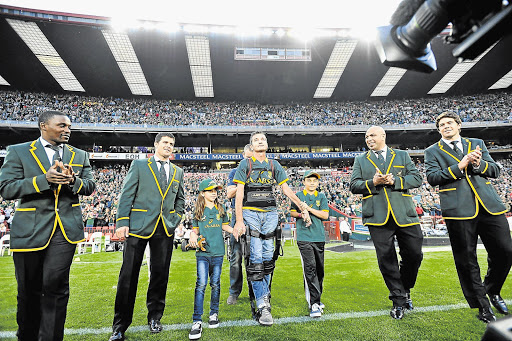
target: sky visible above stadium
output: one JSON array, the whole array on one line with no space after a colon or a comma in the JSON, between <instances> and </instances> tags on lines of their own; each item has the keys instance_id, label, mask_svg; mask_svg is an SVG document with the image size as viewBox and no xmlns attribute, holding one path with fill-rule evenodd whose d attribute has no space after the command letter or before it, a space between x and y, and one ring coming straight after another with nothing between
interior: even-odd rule
<instances>
[{"instance_id":1,"label":"sky visible above stadium","mask_svg":"<svg viewBox=\"0 0 512 341\"><path fill-rule=\"evenodd\" d=\"M0 0L5 5L35 9L109 17L118 20L152 20L179 23L227 25L260 27L265 26L310 28L360 28L375 27L388 24L391 15L399 4L400 0L372 0L368 1L340 0L317 0L313 1L269 0L244 1L238 0L200 0L164 1L160 0L130 1L112 1L98 0L78 1L46 0Z\"/></svg>"}]
</instances>

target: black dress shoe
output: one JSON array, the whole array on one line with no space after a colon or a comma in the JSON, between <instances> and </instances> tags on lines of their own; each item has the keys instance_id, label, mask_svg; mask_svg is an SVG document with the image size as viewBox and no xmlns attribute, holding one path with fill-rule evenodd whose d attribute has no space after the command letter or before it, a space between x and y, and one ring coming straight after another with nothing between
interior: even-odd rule
<instances>
[{"instance_id":1,"label":"black dress shoe","mask_svg":"<svg viewBox=\"0 0 512 341\"><path fill-rule=\"evenodd\" d=\"M496 321L496 318L491 308L489 307L485 307L487 308L479 308L479 310L478 319L486 323L488 323Z\"/></svg>"},{"instance_id":2,"label":"black dress shoe","mask_svg":"<svg viewBox=\"0 0 512 341\"><path fill-rule=\"evenodd\" d=\"M395 319L402 319L404 315L404 308L401 306L396 306L394 305L390 312L390 316Z\"/></svg>"},{"instance_id":3,"label":"black dress shoe","mask_svg":"<svg viewBox=\"0 0 512 341\"><path fill-rule=\"evenodd\" d=\"M406 297L406 301L404 305L404 308L408 310L412 310L414 309L413 302L411 298L409 293L407 293Z\"/></svg>"},{"instance_id":4,"label":"black dress shoe","mask_svg":"<svg viewBox=\"0 0 512 341\"><path fill-rule=\"evenodd\" d=\"M495 308L496 308L499 313L506 315L510 314L509 313L507 306L505 302L502 297L498 294L496 295L489 295L490 299L490 301Z\"/></svg>"},{"instance_id":5,"label":"black dress shoe","mask_svg":"<svg viewBox=\"0 0 512 341\"><path fill-rule=\"evenodd\" d=\"M109 339L110 340L108 341L125 340L123 332L117 331L119 332L113 332L113 333Z\"/></svg>"},{"instance_id":6,"label":"black dress shoe","mask_svg":"<svg viewBox=\"0 0 512 341\"><path fill-rule=\"evenodd\" d=\"M162 325L160 321L158 320L153 319L148 322L150 332L153 333L160 333L162 330Z\"/></svg>"}]
</instances>

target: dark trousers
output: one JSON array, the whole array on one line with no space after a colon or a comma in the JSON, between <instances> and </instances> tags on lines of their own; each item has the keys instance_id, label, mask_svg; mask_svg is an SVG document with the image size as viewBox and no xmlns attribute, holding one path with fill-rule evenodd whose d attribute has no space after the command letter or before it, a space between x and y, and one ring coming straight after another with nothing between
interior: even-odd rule
<instances>
[{"instance_id":1,"label":"dark trousers","mask_svg":"<svg viewBox=\"0 0 512 341\"><path fill-rule=\"evenodd\" d=\"M64 335L64 327L69 296L69 276L70 268L76 248L75 244L69 243L64 237L61 230L57 228L47 247L43 250L30 252L13 252L13 258L18 289L17 301L18 305L17 315L18 331L18 340L30 340L49 341L62 340Z\"/></svg>"},{"instance_id":2,"label":"dark trousers","mask_svg":"<svg viewBox=\"0 0 512 341\"><path fill-rule=\"evenodd\" d=\"M309 307L316 303L319 304L320 302L323 289L324 269L324 250L325 242L313 242L297 241L297 245L300 251L302 263L306 297Z\"/></svg>"},{"instance_id":3,"label":"dark trousers","mask_svg":"<svg viewBox=\"0 0 512 341\"><path fill-rule=\"evenodd\" d=\"M151 319L160 320L163 315L165 304L165 300L169 275L169 270L173 247L173 237L167 237L160 222L154 235L148 239L144 239L131 236L126 240L123 252L123 263L120 272L115 303L115 313L113 323L113 332L120 331L124 333L132 321L134 307L137 290L140 268L144 254L145 249L148 242L150 247L150 280L147 292L147 298L146 303L148 311L147 317L149 322Z\"/></svg>"},{"instance_id":4,"label":"dark trousers","mask_svg":"<svg viewBox=\"0 0 512 341\"><path fill-rule=\"evenodd\" d=\"M452 248L455 263L463 293L471 308L484 308L490 306L486 295L499 294L511 267L512 261L512 242L508 222L503 214L495 216L490 214L480 206L480 212L474 219L460 220L445 219ZM488 271L482 284L480 269L477 259L477 243L479 235L487 251L488 257Z\"/></svg>"},{"instance_id":5,"label":"dark trousers","mask_svg":"<svg viewBox=\"0 0 512 341\"><path fill-rule=\"evenodd\" d=\"M230 277L230 283L229 294L238 297L242 290L243 285L242 262L242 255L240 241L236 241L235 237L231 233L230 238L230 246L231 250L230 261L230 271L229 269ZM231 227L234 227L237 218L233 216L231 222Z\"/></svg>"},{"instance_id":6,"label":"dark trousers","mask_svg":"<svg viewBox=\"0 0 512 341\"><path fill-rule=\"evenodd\" d=\"M342 240L345 241L349 241L350 237L350 234L347 232L343 232L342 235Z\"/></svg>"},{"instance_id":7,"label":"dark trousers","mask_svg":"<svg viewBox=\"0 0 512 341\"><path fill-rule=\"evenodd\" d=\"M368 226L376 251L379 267L389 292L389 298L396 305L403 306L405 303L406 295L415 284L419 268L423 259L422 246L423 237L419 224L400 228L390 216L387 224L383 226ZM400 264L398 261L394 241L396 235L400 251L399 252L401 259Z\"/></svg>"}]
</instances>

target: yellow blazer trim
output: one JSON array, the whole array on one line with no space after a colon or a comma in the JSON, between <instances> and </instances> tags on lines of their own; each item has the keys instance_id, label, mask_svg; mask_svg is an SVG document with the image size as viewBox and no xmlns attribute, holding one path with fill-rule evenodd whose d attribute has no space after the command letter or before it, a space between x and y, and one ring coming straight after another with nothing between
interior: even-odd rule
<instances>
[{"instance_id":1,"label":"yellow blazer trim","mask_svg":"<svg viewBox=\"0 0 512 341\"><path fill-rule=\"evenodd\" d=\"M77 191L78 194L79 192L83 186L83 180L80 179L81 183Z\"/></svg>"},{"instance_id":2,"label":"yellow blazer trim","mask_svg":"<svg viewBox=\"0 0 512 341\"><path fill-rule=\"evenodd\" d=\"M404 168L404 166L396 165L397 166L392 166L395 168Z\"/></svg>"},{"instance_id":3,"label":"yellow blazer trim","mask_svg":"<svg viewBox=\"0 0 512 341\"><path fill-rule=\"evenodd\" d=\"M74 242L69 239L66 234L59 214L58 207L58 197L60 193L61 187L59 184L58 189L54 191L55 203L54 207L56 216L54 222L53 228L50 237L45 245L41 247L36 248L24 249L11 249L12 252L26 252L37 251L45 249L49 244L55 232L57 225L60 228L65 238L68 242L72 244L76 244L85 240L85 238ZM31 210L35 211L37 209L33 208L25 209L21 208L17 208L16 211L23 210Z\"/></svg>"},{"instance_id":4,"label":"yellow blazer trim","mask_svg":"<svg viewBox=\"0 0 512 341\"><path fill-rule=\"evenodd\" d=\"M72 204L72 207L79 207L80 205L80 203L76 203L78 204Z\"/></svg>"},{"instance_id":5,"label":"yellow blazer trim","mask_svg":"<svg viewBox=\"0 0 512 341\"><path fill-rule=\"evenodd\" d=\"M37 141L38 140L34 140L30 145L31 149L29 150L33 157L36 161L38 165L44 174L47 172L43 165L41 163L37 156L36 156L34 152L37 148L35 145Z\"/></svg>"},{"instance_id":6,"label":"yellow blazer trim","mask_svg":"<svg viewBox=\"0 0 512 341\"><path fill-rule=\"evenodd\" d=\"M55 219L54 222L53 228L50 237L45 245L41 247L28 249L11 249L12 252L24 252L37 251L45 249L49 244L55 232L55 231L57 224L57 219Z\"/></svg>"},{"instance_id":7,"label":"yellow blazer trim","mask_svg":"<svg viewBox=\"0 0 512 341\"><path fill-rule=\"evenodd\" d=\"M446 189L440 189L439 192L442 192L455 190L458 188L448 188Z\"/></svg>"},{"instance_id":8,"label":"yellow blazer trim","mask_svg":"<svg viewBox=\"0 0 512 341\"><path fill-rule=\"evenodd\" d=\"M36 208L17 208L16 211L36 211Z\"/></svg>"},{"instance_id":9,"label":"yellow blazer trim","mask_svg":"<svg viewBox=\"0 0 512 341\"><path fill-rule=\"evenodd\" d=\"M490 180L489 182L486 182L486 184L491 184Z\"/></svg>"},{"instance_id":10,"label":"yellow blazer trim","mask_svg":"<svg viewBox=\"0 0 512 341\"><path fill-rule=\"evenodd\" d=\"M379 172L381 175L382 173L382 172L379 168L370 158L370 153L368 153L367 156L367 158Z\"/></svg>"},{"instance_id":11,"label":"yellow blazer trim","mask_svg":"<svg viewBox=\"0 0 512 341\"><path fill-rule=\"evenodd\" d=\"M409 194L402 193L402 196L411 197L413 196Z\"/></svg>"},{"instance_id":12,"label":"yellow blazer trim","mask_svg":"<svg viewBox=\"0 0 512 341\"><path fill-rule=\"evenodd\" d=\"M460 162L460 158L459 160L456 156L453 155L448 151L444 149L442 140L439 140L438 142L438 146L441 150L449 155L456 160L458 161L456 162Z\"/></svg>"},{"instance_id":13,"label":"yellow blazer trim","mask_svg":"<svg viewBox=\"0 0 512 341\"><path fill-rule=\"evenodd\" d=\"M362 198L363 200L369 198L373 196L373 194L371 194Z\"/></svg>"},{"instance_id":14,"label":"yellow blazer trim","mask_svg":"<svg viewBox=\"0 0 512 341\"><path fill-rule=\"evenodd\" d=\"M386 225L388 221L391 214L392 215L395 222L398 226L403 227L411 226L419 224L418 222L411 223L405 224L399 224L393 211L386 188L383 188L385 193L388 205L388 211L386 219L383 223L366 223L363 225L381 226Z\"/></svg>"},{"instance_id":15,"label":"yellow blazer trim","mask_svg":"<svg viewBox=\"0 0 512 341\"><path fill-rule=\"evenodd\" d=\"M176 213L181 219L182 216L180 214Z\"/></svg>"},{"instance_id":16,"label":"yellow blazer trim","mask_svg":"<svg viewBox=\"0 0 512 341\"><path fill-rule=\"evenodd\" d=\"M125 220L128 219L128 220L131 218L127 217L121 217L117 219L116 218L116 222L121 220Z\"/></svg>"},{"instance_id":17,"label":"yellow blazer trim","mask_svg":"<svg viewBox=\"0 0 512 341\"><path fill-rule=\"evenodd\" d=\"M165 193L163 193L156 175L151 167L152 162L151 163L151 158L148 159L148 166L150 170L153 175L155 181L158 187L160 194L164 200L170 188L173 181L174 181L177 170L175 166L171 164L169 166L171 167L172 166L174 170L173 176L171 180L168 185L167 189L166 189ZM170 167L169 169L170 172Z\"/></svg>"},{"instance_id":18,"label":"yellow blazer trim","mask_svg":"<svg viewBox=\"0 0 512 341\"><path fill-rule=\"evenodd\" d=\"M323 210L321 211L328 212L329 212L329 210Z\"/></svg>"},{"instance_id":19,"label":"yellow blazer trim","mask_svg":"<svg viewBox=\"0 0 512 341\"><path fill-rule=\"evenodd\" d=\"M245 185L245 182L238 180L233 180L233 182Z\"/></svg>"},{"instance_id":20,"label":"yellow blazer trim","mask_svg":"<svg viewBox=\"0 0 512 341\"><path fill-rule=\"evenodd\" d=\"M481 173L482 174L484 174L488 168L488 165L489 163L485 161L483 162L486 162L486 165L484 169Z\"/></svg>"},{"instance_id":21,"label":"yellow blazer trim","mask_svg":"<svg viewBox=\"0 0 512 341\"><path fill-rule=\"evenodd\" d=\"M149 236L143 236L132 233L129 233L130 236L134 236L143 239L148 239L152 237L156 230L159 222L162 218L162 224L163 222L164 229L168 237L170 237L174 234L169 234L167 230L166 226L161 214L160 214L158 218L154 228L152 232Z\"/></svg>"},{"instance_id":22,"label":"yellow blazer trim","mask_svg":"<svg viewBox=\"0 0 512 341\"><path fill-rule=\"evenodd\" d=\"M389 148L391 155L392 153L392 158L389 164L388 168L386 172L386 174L389 174L390 172L391 167L395 157L396 157L396 153L393 149L388 147L388 150Z\"/></svg>"},{"instance_id":23,"label":"yellow blazer trim","mask_svg":"<svg viewBox=\"0 0 512 341\"><path fill-rule=\"evenodd\" d=\"M479 196L471 181L466 172L466 178L475 195L476 198L480 203L485 210L492 215L499 215L507 212L508 210L506 209L503 211L495 213L493 213L487 208L483 202L483 201ZM478 204L476 204L477 206L478 208ZM476 203L476 200L475 201Z\"/></svg>"},{"instance_id":24,"label":"yellow blazer trim","mask_svg":"<svg viewBox=\"0 0 512 341\"><path fill-rule=\"evenodd\" d=\"M372 193L368 185L368 180L366 180L365 183L365 185L367 189L370 194Z\"/></svg>"},{"instance_id":25,"label":"yellow blazer trim","mask_svg":"<svg viewBox=\"0 0 512 341\"><path fill-rule=\"evenodd\" d=\"M146 212L149 210L145 209L136 209L132 208L131 211L137 211Z\"/></svg>"},{"instance_id":26,"label":"yellow blazer trim","mask_svg":"<svg viewBox=\"0 0 512 341\"><path fill-rule=\"evenodd\" d=\"M401 185L401 189L403 190L404 189L403 184L403 178L401 177L399 177Z\"/></svg>"},{"instance_id":27,"label":"yellow blazer trim","mask_svg":"<svg viewBox=\"0 0 512 341\"><path fill-rule=\"evenodd\" d=\"M33 181L32 179L33 185L35 189L38 193L42 193L41 192L37 185L36 178L37 177L33 177Z\"/></svg>"},{"instance_id":28,"label":"yellow blazer trim","mask_svg":"<svg viewBox=\"0 0 512 341\"><path fill-rule=\"evenodd\" d=\"M70 164L72 163L68 164L73 167L83 167L83 165L79 164Z\"/></svg>"},{"instance_id":29,"label":"yellow blazer trim","mask_svg":"<svg viewBox=\"0 0 512 341\"><path fill-rule=\"evenodd\" d=\"M72 154L71 158L69 162L68 163L67 161L68 165L72 165L72 163L74 159L76 153L74 152L72 147L66 144L66 146L68 149Z\"/></svg>"},{"instance_id":30,"label":"yellow blazer trim","mask_svg":"<svg viewBox=\"0 0 512 341\"><path fill-rule=\"evenodd\" d=\"M448 168L448 169L449 172L456 181L457 178L452 171L451 168Z\"/></svg>"},{"instance_id":31,"label":"yellow blazer trim","mask_svg":"<svg viewBox=\"0 0 512 341\"><path fill-rule=\"evenodd\" d=\"M285 179L279 183L277 184L280 185L281 185L286 182L289 181L289 178L287 178Z\"/></svg>"},{"instance_id":32,"label":"yellow blazer trim","mask_svg":"<svg viewBox=\"0 0 512 341\"><path fill-rule=\"evenodd\" d=\"M473 216L469 217L445 217L443 214L443 217L444 219L459 220L473 219L474 218L478 215L479 211L478 201L475 197L475 214Z\"/></svg>"}]
</instances>

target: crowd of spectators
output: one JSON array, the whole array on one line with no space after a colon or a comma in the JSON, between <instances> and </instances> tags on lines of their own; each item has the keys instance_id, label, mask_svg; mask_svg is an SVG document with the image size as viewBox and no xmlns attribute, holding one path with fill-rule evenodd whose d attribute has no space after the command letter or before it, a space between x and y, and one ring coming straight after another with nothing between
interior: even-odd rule
<instances>
[{"instance_id":1,"label":"crowd of spectators","mask_svg":"<svg viewBox=\"0 0 512 341\"><path fill-rule=\"evenodd\" d=\"M200 100L192 101L144 99L105 98L73 95L54 95L39 93L3 91L0 94L0 120L35 121L41 112L47 110L57 110L67 113L73 123L100 123L112 125L208 126L243 126L247 125L266 126L297 126L304 125L319 126L389 124L419 124L434 123L435 117L442 111L447 110L456 111L464 122L479 121L512 121L511 100L511 93L504 92L483 94L470 96L446 97L433 97L417 99L355 101L349 102L321 102L278 104L265 104L230 102L221 103Z\"/></svg>"},{"instance_id":2,"label":"crowd of spectators","mask_svg":"<svg viewBox=\"0 0 512 341\"><path fill-rule=\"evenodd\" d=\"M84 224L86 226L102 226L115 225L115 218L119 195L122 188L122 184L128 170L128 166L117 164L92 169L97 186L92 196L82 197L81 202ZM361 216L361 196L350 194L350 185L351 167L344 167L322 176L320 190L324 192L328 200L344 213L351 216ZM224 187L219 197L224 200L227 207L228 214L232 214L228 200L226 200L227 172L185 172L184 187L186 200L185 205L186 212L183 223L186 227L191 225L192 213L198 193L199 183L206 178L212 178ZM423 163L419 160L415 160L416 166L424 178L421 186L411 191L418 206L423 211L432 215L441 215L439 200L438 189L430 186L426 180ZM512 159L502 159L498 161L501 165L502 169L500 177L492 180L494 187L509 210L512 205ZM14 202L0 199L0 230L8 228L14 214ZM287 172L290 180L288 184L295 191L303 190L302 176L298 168L289 168ZM275 193L278 199L280 216L282 220L287 219L290 206L289 200L281 193L280 189L276 186Z\"/></svg>"}]
</instances>

